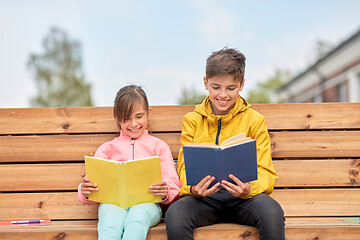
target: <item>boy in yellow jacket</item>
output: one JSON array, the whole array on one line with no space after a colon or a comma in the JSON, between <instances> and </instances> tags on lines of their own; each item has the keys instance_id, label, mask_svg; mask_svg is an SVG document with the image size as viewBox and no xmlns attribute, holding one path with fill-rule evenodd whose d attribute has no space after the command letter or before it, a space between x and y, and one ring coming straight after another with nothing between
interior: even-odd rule
<instances>
[{"instance_id":1,"label":"boy in yellow jacket","mask_svg":"<svg viewBox=\"0 0 360 240\"><path fill-rule=\"evenodd\" d=\"M181 146L191 143L215 143L219 145L225 140L235 135L245 132L247 136L256 140L257 150L258 180L244 183L230 173L229 177L236 183L234 184L224 180L208 188L215 178L211 176L207 176L194 186L187 186L183 152L181 147L178 159L178 172L182 185L180 192L181 199L170 206L166 214L166 228L169 240L176 239L193 239L193 228L209 225L218 222L232 222L247 225L256 226L259 231L260 239L274 239L278 240L285 239L284 232L284 214L280 205L269 196L273 189L277 177L272 161L271 155L270 140L264 116L252 109L251 105L238 94L244 88L245 55L234 49L224 49L213 53L207 60L206 67L206 75L204 79L204 85L209 95L201 104L196 106L194 111L185 115L183 122L181 137Z\"/></svg>"}]
</instances>

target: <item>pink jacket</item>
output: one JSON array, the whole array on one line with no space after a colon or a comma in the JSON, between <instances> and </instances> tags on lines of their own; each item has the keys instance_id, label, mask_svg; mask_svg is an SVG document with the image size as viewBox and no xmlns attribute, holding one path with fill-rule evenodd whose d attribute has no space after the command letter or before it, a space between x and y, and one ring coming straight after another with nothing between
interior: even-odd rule
<instances>
[{"instance_id":1,"label":"pink jacket","mask_svg":"<svg viewBox=\"0 0 360 240\"><path fill-rule=\"evenodd\" d=\"M120 136L112 140L101 145L96 152L94 156L107 159L121 161L126 161L130 159L135 159L153 156L160 156L161 160L161 172L162 180L168 184L168 189L169 189L167 197L163 200L162 204L169 204L177 199L181 183L174 166L174 162L172 156L169 146L163 141L148 134L148 131L144 131L140 137L136 139L132 139L121 131ZM78 200L83 203L92 204L93 202L85 198L81 191L81 183L78 187Z\"/></svg>"}]
</instances>

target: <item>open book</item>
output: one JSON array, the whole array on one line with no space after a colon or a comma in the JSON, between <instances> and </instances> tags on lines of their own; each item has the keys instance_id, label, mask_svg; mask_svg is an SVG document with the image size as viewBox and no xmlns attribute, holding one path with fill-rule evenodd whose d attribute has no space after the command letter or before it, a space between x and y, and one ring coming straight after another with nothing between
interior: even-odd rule
<instances>
[{"instance_id":1,"label":"open book","mask_svg":"<svg viewBox=\"0 0 360 240\"><path fill-rule=\"evenodd\" d=\"M247 182L257 180L257 164L256 141L246 136L245 132L225 140L219 147L218 145L209 143L194 143L184 146L183 147L184 158L187 184L190 185L197 185L205 176L210 175L216 178L210 186L214 185L217 182L224 180L234 183L234 181L229 178L229 174L232 174L243 182Z\"/></svg>"},{"instance_id":2,"label":"open book","mask_svg":"<svg viewBox=\"0 0 360 240\"><path fill-rule=\"evenodd\" d=\"M97 184L99 191L95 191L89 194L89 200L103 203L114 204L126 209L137 204L151 202L153 203L162 201L161 197L153 194L148 191L150 186L157 182L161 181L160 157L156 156L142 159L131 160L124 162L116 161L105 159L85 156L85 165L87 177Z\"/></svg>"}]
</instances>

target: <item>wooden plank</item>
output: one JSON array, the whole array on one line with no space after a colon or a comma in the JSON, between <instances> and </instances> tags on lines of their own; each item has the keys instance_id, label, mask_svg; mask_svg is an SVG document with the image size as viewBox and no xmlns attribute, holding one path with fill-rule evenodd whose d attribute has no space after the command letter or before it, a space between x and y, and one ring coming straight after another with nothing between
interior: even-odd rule
<instances>
[{"instance_id":1,"label":"wooden plank","mask_svg":"<svg viewBox=\"0 0 360 240\"><path fill-rule=\"evenodd\" d=\"M360 216L360 192L355 188L353 189L277 189L270 195L280 203L283 208L285 215L289 217L294 216L308 216L306 217L315 216Z\"/></svg>"},{"instance_id":2,"label":"wooden plank","mask_svg":"<svg viewBox=\"0 0 360 240\"><path fill-rule=\"evenodd\" d=\"M112 113L112 107L60 107L58 108L20 108L0 109L0 134L30 134L63 133L99 132L116 132L117 128Z\"/></svg>"},{"instance_id":3,"label":"wooden plank","mask_svg":"<svg viewBox=\"0 0 360 240\"><path fill-rule=\"evenodd\" d=\"M66 164L12 164L0 165L0 191L6 192L37 191L63 191L76 190L78 185L82 182L82 177L84 176L85 172L84 164L80 163L68 163Z\"/></svg>"},{"instance_id":4,"label":"wooden plank","mask_svg":"<svg viewBox=\"0 0 360 240\"><path fill-rule=\"evenodd\" d=\"M0 204L1 208L0 215L0 220L25 219L49 219L53 220L84 219L97 219L97 205L88 205L77 202L77 192L56 192L54 193L8 193L0 194Z\"/></svg>"},{"instance_id":5,"label":"wooden plank","mask_svg":"<svg viewBox=\"0 0 360 240\"><path fill-rule=\"evenodd\" d=\"M54 220L73 219L97 219L97 205L83 205L77 202L77 192L67 192L61 193L55 192L53 193L12 193L0 194L0 205L3 209L0 212L0 219L4 220L19 219L36 219L49 218ZM360 192L355 189L277 189L270 195L281 204L287 217L294 216L360 216Z\"/></svg>"},{"instance_id":6,"label":"wooden plank","mask_svg":"<svg viewBox=\"0 0 360 240\"><path fill-rule=\"evenodd\" d=\"M360 160L344 159L336 159L331 160L284 160L274 161L274 165L279 177L274 187L283 187L287 188L296 187L348 187L360 185L359 173L360 169ZM84 163L67 163L65 164L10 164L0 165L0 189L5 192L38 191L43 191L76 190L78 185L81 181L82 177L85 173Z\"/></svg>"},{"instance_id":7,"label":"wooden plank","mask_svg":"<svg viewBox=\"0 0 360 240\"><path fill-rule=\"evenodd\" d=\"M21 240L44 239L93 239L97 239L97 220L90 220L88 221L53 221L51 225L47 226L32 226L0 227L0 238L4 240ZM360 233L360 229L359 224L342 221L337 218L287 218L285 224L285 231L286 239L292 240L309 239L333 239L358 240ZM218 224L197 228L194 230L194 236L196 240L204 239L206 240L229 239L239 239L239 236L243 236L247 239L258 239L258 234L255 227L226 223L220 223ZM165 225L163 222L150 229L146 240L167 240Z\"/></svg>"},{"instance_id":8,"label":"wooden plank","mask_svg":"<svg viewBox=\"0 0 360 240\"><path fill-rule=\"evenodd\" d=\"M114 120L112 107L63 107L59 108L26 108L0 109L0 134L47 134L52 133L56 134L65 133L115 133L119 131ZM183 116L194 109L194 106L153 106L150 117L149 130L155 132L181 131Z\"/></svg>"},{"instance_id":9,"label":"wooden plank","mask_svg":"<svg viewBox=\"0 0 360 240\"><path fill-rule=\"evenodd\" d=\"M28 136L0 136L0 152L2 153L0 156L0 162L40 162L63 161L78 161L83 159L85 155L93 155L101 144L114 138L115 134L91 134L89 135L50 135Z\"/></svg>"},{"instance_id":10,"label":"wooden plank","mask_svg":"<svg viewBox=\"0 0 360 240\"><path fill-rule=\"evenodd\" d=\"M89 239L97 240L97 220L88 220L86 221L52 221L50 225L38 226L0 226L0 239L5 240L31 240L38 239L61 240L65 239L68 240L91 240Z\"/></svg>"},{"instance_id":11,"label":"wooden plank","mask_svg":"<svg viewBox=\"0 0 360 240\"><path fill-rule=\"evenodd\" d=\"M61 108L18 108L0 109L0 135L13 134L83 133L113 133L118 132L112 113L112 107L65 107ZM360 103L303 103L299 104L254 104L253 108L263 114L266 118L270 130L279 130L290 129L294 130L305 129L360 129ZM150 128L153 132L180 131L183 117L186 113L193 110L195 106L189 105L187 106L152 106L152 112L150 120ZM27 124L23 124L25 120Z\"/></svg>"},{"instance_id":12,"label":"wooden plank","mask_svg":"<svg viewBox=\"0 0 360 240\"><path fill-rule=\"evenodd\" d=\"M331 160L284 160L274 161L274 167L279 176L279 177L274 187L283 187L287 188L294 187L343 187L360 186L360 177L358 173L360 172L360 159L333 159Z\"/></svg>"},{"instance_id":13,"label":"wooden plank","mask_svg":"<svg viewBox=\"0 0 360 240\"><path fill-rule=\"evenodd\" d=\"M253 108L261 113L266 117L269 130L294 130L307 129L311 130L326 129L360 129L360 103L294 103L286 104L283 103L279 104L254 104Z\"/></svg>"},{"instance_id":14,"label":"wooden plank","mask_svg":"<svg viewBox=\"0 0 360 240\"><path fill-rule=\"evenodd\" d=\"M24 136L0 136L0 163L23 162L42 162L65 161L82 161L84 155L91 155L95 153L97 149L101 144L114 138L117 134L89 134L85 135L46 135ZM272 158L360 158L360 131L305 131L303 132L271 132L270 135L272 143ZM180 133L154 133L153 135L163 140L168 143L173 154L173 158L177 160L180 144Z\"/></svg>"},{"instance_id":15,"label":"wooden plank","mask_svg":"<svg viewBox=\"0 0 360 240\"><path fill-rule=\"evenodd\" d=\"M117 136L116 134L89 134L85 135L45 135L23 136L0 136L0 152L2 153L0 156L0 163L29 162L45 162L74 161L83 161L85 155L93 155L101 144L110 140ZM179 147L179 143L180 133L171 133L167 134L163 133L158 133L153 135L167 142L169 145L174 157L177 158Z\"/></svg>"},{"instance_id":16,"label":"wooden plank","mask_svg":"<svg viewBox=\"0 0 360 240\"><path fill-rule=\"evenodd\" d=\"M272 148L272 154L273 158L342 158L347 157L360 158L360 131L306 131L304 132L272 132L270 133Z\"/></svg>"}]
</instances>

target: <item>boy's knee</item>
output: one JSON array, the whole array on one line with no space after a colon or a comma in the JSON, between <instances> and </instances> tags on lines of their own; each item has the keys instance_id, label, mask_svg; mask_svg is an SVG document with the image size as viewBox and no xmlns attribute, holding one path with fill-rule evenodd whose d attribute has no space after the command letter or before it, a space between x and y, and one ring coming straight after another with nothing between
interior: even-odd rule
<instances>
[{"instance_id":1,"label":"boy's knee","mask_svg":"<svg viewBox=\"0 0 360 240\"><path fill-rule=\"evenodd\" d=\"M194 211L193 207L189 210L187 207L188 205L186 200L182 202L178 201L172 204L168 209L165 214L165 222L167 230L172 230L177 231L181 230L192 229L194 226L194 221L191 217L193 211Z\"/></svg>"},{"instance_id":2,"label":"boy's knee","mask_svg":"<svg viewBox=\"0 0 360 240\"><path fill-rule=\"evenodd\" d=\"M183 222L184 210L181 206L179 206L178 202L176 202L171 205L170 206L167 210L165 214L165 223L172 223L173 221L182 222Z\"/></svg>"}]
</instances>

